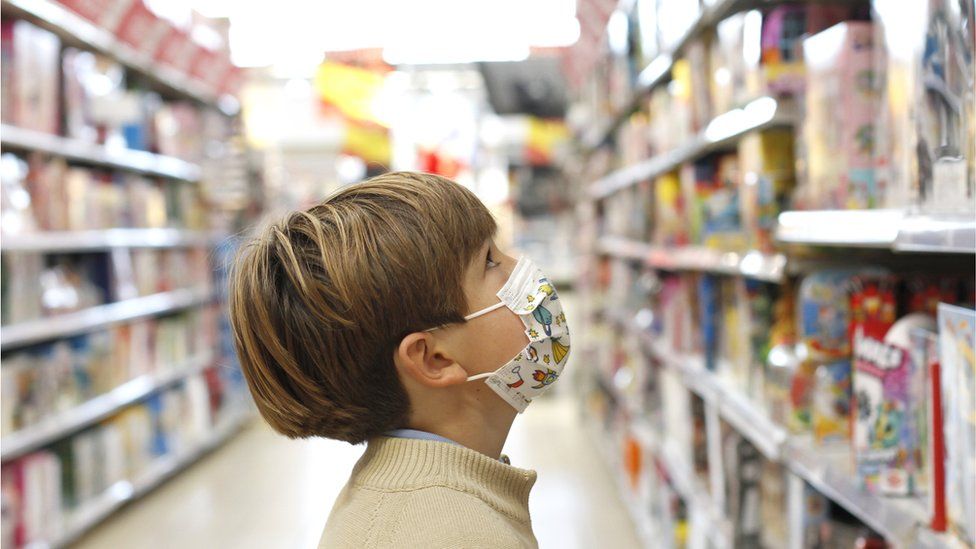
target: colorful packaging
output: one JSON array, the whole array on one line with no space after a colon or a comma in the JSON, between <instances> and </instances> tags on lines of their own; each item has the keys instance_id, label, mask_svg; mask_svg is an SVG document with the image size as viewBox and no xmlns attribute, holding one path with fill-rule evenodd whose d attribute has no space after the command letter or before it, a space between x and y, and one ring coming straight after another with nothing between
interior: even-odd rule
<instances>
[{"instance_id":1,"label":"colorful packaging","mask_svg":"<svg viewBox=\"0 0 976 549\"><path fill-rule=\"evenodd\" d=\"M820 365L816 369L812 399L812 423L814 439L818 444L833 444L848 441L850 434L851 379L851 362L847 360Z\"/></svg>"},{"instance_id":2,"label":"colorful packaging","mask_svg":"<svg viewBox=\"0 0 976 549\"><path fill-rule=\"evenodd\" d=\"M677 173L671 172L658 178L654 185L655 204L654 229L654 243L663 246L682 246L688 244L688 237L684 203L681 191L681 184Z\"/></svg>"},{"instance_id":3,"label":"colorful packaging","mask_svg":"<svg viewBox=\"0 0 976 549\"><path fill-rule=\"evenodd\" d=\"M878 56L880 74L884 75L878 137L877 161L879 178L887 196L884 207L903 207L917 203L924 212L971 214L973 209L976 162L976 98L974 94L974 3L945 0L906 3L899 0L879 0L872 3L879 26L879 42L883 47Z\"/></svg>"},{"instance_id":4,"label":"colorful packaging","mask_svg":"<svg viewBox=\"0 0 976 549\"><path fill-rule=\"evenodd\" d=\"M689 242L693 244L701 244L703 240L704 205L703 201L707 199L710 189L714 186L715 166L713 159L707 158L684 164L680 171L681 191L686 210Z\"/></svg>"},{"instance_id":5,"label":"colorful packaging","mask_svg":"<svg viewBox=\"0 0 976 549\"><path fill-rule=\"evenodd\" d=\"M122 42L130 46L140 54L151 58L171 26L167 21L158 17L140 0L131 3L129 7L122 16L117 26L108 28L108 30L113 31Z\"/></svg>"},{"instance_id":6,"label":"colorful packaging","mask_svg":"<svg viewBox=\"0 0 976 549\"><path fill-rule=\"evenodd\" d=\"M917 495L927 491L926 471L922 458L927 443L924 439L925 385L924 381L925 365L916 363L917 355L912 354L910 332L917 329L936 330L935 320L929 315L914 313L900 319L888 331L883 340L861 333L854 333L854 389L855 417L852 435L857 476L868 491L888 495Z\"/></svg>"},{"instance_id":7,"label":"colorful packaging","mask_svg":"<svg viewBox=\"0 0 976 549\"><path fill-rule=\"evenodd\" d=\"M762 402L765 382L765 367L771 343L771 333L774 321L774 307L777 297L777 289L774 285L750 279L742 279L742 293L740 297L746 310L746 319L745 324L748 344L746 352L749 365L746 382L746 393L757 402Z\"/></svg>"},{"instance_id":8,"label":"colorful packaging","mask_svg":"<svg viewBox=\"0 0 976 549\"><path fill-rule=\"evenodd\" d=\"M761 401L765 403L767 411L771 419L781 425L787 424L790 410L790 393L793 380L800 362L796 352L796 332L795 311L796 297L793 284L787 282L782 285L772 310L773 320L769 333L769 350L766 355L762 389L763 395Z\"/></svg>"},{"instance_id":9,"label":"colorful packaging","mask_svg":"<svg viewBox=\"0 0 976 549\"><path fill-rule=\"evenodd\" d=\"M2 121L26 129L52 134L59 134L60 118L59 104L60 52L61 43L57 35L23 20L4 19L0 31L2 42Z\"/></svg>"},{"instance_id":10,"label":"colorful packaging","mask_svg":"<svg viewBox=\"0 0 976 549\"><path fill-rule=\"evenodd\" d=\"M787 208L789 197L793 190L795 179L793 133L791 129L779 128L750 133L741 140L739 146L739 156L743 172L739 194L742 224L750 248L767 253L774 252L773 232L776 226L779 213Z\"/></svg>"},{"instance_id":11,"label":"colorful packaging","mask_svg":"<svg viewBox=\"0 0 976 549\"><path fill-rule=\"evenodd\" d=\"M939 335L942 381L942 404L946 414L944 426L945 456L945 483L950 489L946 490L946 511L950 528L969 544L976 543L976 464L974 458L976 451L976 399L973 392L976 382L976 311L940 303L938 310Z\"/></svg>"},{"instance_id":12,"label":"colorful packaging","mask_svg":"<svg viewBox=\"0 0 976 549\"><path fill-rule=\"evenodd\" d=\"M798 208L827 209L859 209L879 207L882 197L875 184L874 163L874 128L878 107L873 59L873 25L867 22L844 22L808 38L802 42L807 73L804 122L802 130L803 152L802 165L805 169L802 187L798 188L795 203Z\"/></svg>"},{"instance_id":13,"label":"colorful packaging","mask_svg":"<svg viewBox=\"0 0 976 549\"><path fill-rule=\"evenodd\" d=\"M794 432L804 432L812 428L813 416L812 406L818 366L847 360L850 354L849 330L851 315L848 295L855 272L850 270L823 270L804 277L798 292L798 316L797 333L799 340L798 352L800 360L791 383L790 394L790 412L787 424Z\"/></svg>"},{"instance_id":14,"label":"colorful packaging","mask_svg":"<svg viewBox=\"0 0 976 549\"><path fill-rule=\"evenodd\" d=\"M697 189L697 200L701 209L702 225L702 243L708 247L726 251L738 251L746 249L745 238L742 228L739 204L739 183L741 176L738 156L734 154L727 154L717 157L715 178L710 187L700 186Z\"/></svg>"},{"instance_id":15,"label":"colorful packaging","mask_svg":"<svg viewBox=\"0 0 976 549\"><path fill-rule=\"evenodd\" d=\"M720 313L721 293L721 286L718 277L706 274L701 276L698 284L699 326L702 337L703 354L706 368L712 371L716 371L718 355L720 351L720 343L721 317Z\"/></svg>"},{"instance_id":16,"label":"colorful packaging","mask_svg":"<svg viewBox=\"0 0 976 549\"><path fill-rule=\"evenodd\" d=\"M842 21L850 15L851 10L848 6L799 5L794 4L774 7L763 17L762 26L761 52L763 92L775 95L791 95L801 93L805 86L805 73L800 42L803 37L820 31Z\"/></svg>"},{"instance_id":17,"label":"colorful packaging","mask_svg":"<svg viewBox=\"0 0 976 549\"><path fill-rule=\"evenodd\" d=\"M748 384L748 379L751 362L750 350L749 305L744 279L739 277L721 279L720 304L721 310L720 361L719 373L729 379L735 386L740 387L744 390Z\"/></svg>"}]
</instances>

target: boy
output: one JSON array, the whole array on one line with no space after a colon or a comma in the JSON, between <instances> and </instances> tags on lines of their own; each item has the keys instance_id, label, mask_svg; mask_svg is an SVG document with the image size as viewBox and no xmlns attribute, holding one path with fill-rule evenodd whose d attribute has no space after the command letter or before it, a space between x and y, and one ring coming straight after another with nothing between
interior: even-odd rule
<instances>
[{"instance_id":1,"label":"boy","mask_svg":"<svg viewBox=\"0 0 976 549\"><path fill-rule=\"evenodd\" d=\"M265 229L241 251L231 279L231 320L242 368L259 411L274 429L290 438L320 436L368 445L329 516L319 548L420 547L537 547L528 511L528 496L537 473L509 466L501 452L515 416L559 376L569 350L569 335L561 305L548 280L527 260L508 257L491 240L497 228L489 212L470 191L446 178L398 171L344 189L314 207L293 213Z\"/></svg>"}]
</instances>

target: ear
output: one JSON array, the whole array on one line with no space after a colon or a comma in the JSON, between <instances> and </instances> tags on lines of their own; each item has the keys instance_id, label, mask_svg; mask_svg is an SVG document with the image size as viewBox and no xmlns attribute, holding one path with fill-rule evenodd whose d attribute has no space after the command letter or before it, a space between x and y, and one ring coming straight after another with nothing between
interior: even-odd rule
<instances>
[{"instance_id":1,"label":"ear","mask_svg":"<svg viewBox=\"0 0 976 549\"><path fill-rule=\"evenodd\" d=\"M440 388L463 383L467 380L468 374L455 360L448 355L443 345L439 344L437 338L428 332L415 332L404 337L397 348L394 355L394 361L398 371L424 386L432 388Z\"/></svg>"}]
</instances>

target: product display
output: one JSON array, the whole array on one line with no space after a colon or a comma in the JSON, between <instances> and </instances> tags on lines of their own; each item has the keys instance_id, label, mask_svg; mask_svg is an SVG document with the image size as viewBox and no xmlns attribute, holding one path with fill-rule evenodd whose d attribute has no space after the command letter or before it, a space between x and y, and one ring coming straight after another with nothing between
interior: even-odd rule
<instances>
[{"instance_id":1,"label":"product display","mask_svg":"<svg viewBox=\"0 0 976 549\"><path fill-rule=\"evenodd\" d=\"M182 72L148 63L174 27L139 0L84 2L67 1L3 5L2 34L2 129L0 133L0 237L2 313L0 429L2 433L2 543L4 547L67 546L126 501L150 490L235 432L250 413L243 380L235 361L222 297L215 292L228 263L227 250L219 264L211 233L232 231L233 208L217 200L229 138L238 124L217 97L237 88L225 85L233 74L226 49L203 48L182 29L191 61ZM198 17L193 22L198 31L214 23Z\"/></svg>"},{"instance_id":2,"label":"product display","mask_svg":"<svg viewBox=\"0 0 976 549\"><path fill-rule=\"evenodd\" d=\"M972 148L959 148L973 139L972 104L972 8L938 0L912 3L911 9L876 0L869 5L846 6L796 2L736 13L705 3L677 54L669 50L668 5L637 5L641 48L630 55L649 69L667 65L669 75L638 91L634 111L590 155L584 215L583 241L596 242L581 280L590 320L597 325L576 338L577 349L601 348L594 370L602 369L601 357L626 356L626 375L661 393L661 408L644 409L632 393L607 384L599 414L610 431L640 425L639 432L663 438L676 462L695 463L696 479L710 487L694 496L678 493L687 510L688 540L711 540L703 546L782 547L799 538L802 547L926 546L925 536L946 535L937 543L972 544L971 493L952 487L971 478L976 449L969 446L974 411L958 353L947 367L946 327L936 324L937 309L945 318L951 305L973 305L971 245L954 239L973 230L960 214L972 208ZM653 522L671 516L663 504L632 512ZM697 519L714 506L721 508L725 523ZM604 328L624 335L598 342ZM919 251L944 252L931 261ZM674 57L645 57L660 50ZM662 462L673 478L675 463ZM899 219L885 226L881 214ZM932 236L912 241L912 232Z\"/></svg>"}]
</instances>

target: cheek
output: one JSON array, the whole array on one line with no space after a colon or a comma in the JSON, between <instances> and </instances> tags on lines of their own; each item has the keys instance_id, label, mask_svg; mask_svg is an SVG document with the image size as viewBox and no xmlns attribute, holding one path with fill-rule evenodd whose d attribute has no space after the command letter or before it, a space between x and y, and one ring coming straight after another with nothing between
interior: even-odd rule
<instances>
[{"instance_id":1,"label":"cheek","mask_svg":"<svg viewBox=\"0 0 976 549\"><path fill-rule=\"evenodd\" d=\"M478 341L471 355L472 366L476 365L478 373L489 372L496 370L516 356L530 342L525 334L525 327L521 319L507 308L503 308L485 318L477 337Z\"/></svg>"}]
</instances>

